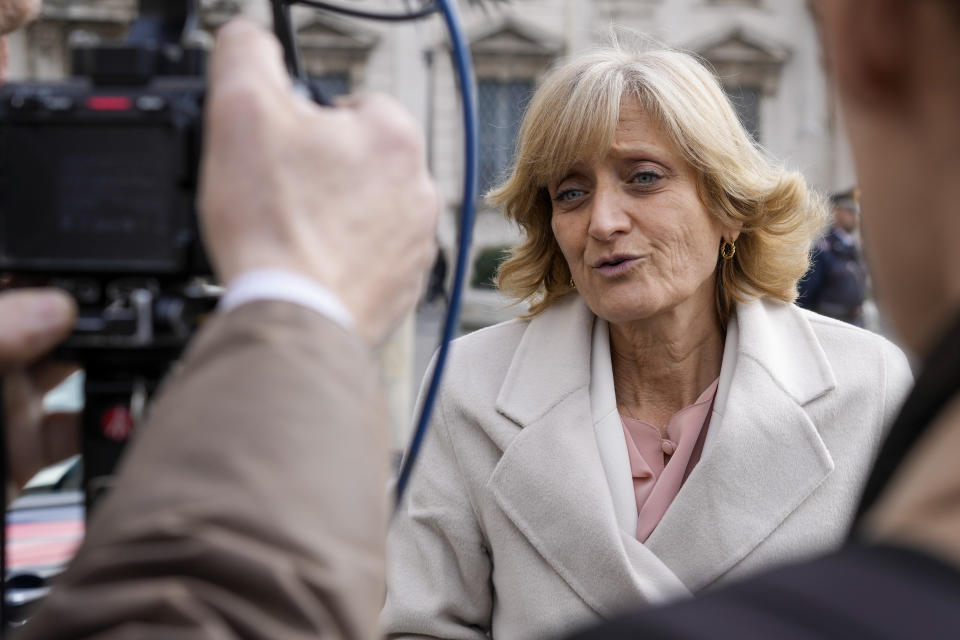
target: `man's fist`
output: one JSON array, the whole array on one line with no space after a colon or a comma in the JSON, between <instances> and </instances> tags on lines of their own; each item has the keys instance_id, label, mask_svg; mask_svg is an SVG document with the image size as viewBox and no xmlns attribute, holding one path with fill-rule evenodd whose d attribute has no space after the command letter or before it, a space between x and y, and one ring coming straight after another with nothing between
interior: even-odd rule
<instances>
[{"instance_id":1,"label":"man's fist","mask_svg":"<svg viewBox=\"0 0 960 640\"><path fill-rule=\"evenodd\" d=\"M275 38L242 18L227 25L220 31L211 64L200 203L206 245L220 279L226 284L242 273L256 269L288 269L309 277L337 294L354 316L361 336L376 345L415 304L436 251L434 237L440 202L437 188L427 172L423 135L412 117L389 97L376 95L347 98L333 108L323 108L294 93Z\"/></svg>"}]
</instances>

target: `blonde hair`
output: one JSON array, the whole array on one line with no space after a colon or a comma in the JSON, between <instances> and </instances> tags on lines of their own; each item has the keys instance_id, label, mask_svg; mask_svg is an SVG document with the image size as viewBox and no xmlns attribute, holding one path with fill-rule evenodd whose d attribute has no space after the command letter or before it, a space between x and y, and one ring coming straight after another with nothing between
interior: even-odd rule
<instances>
[{"instance_id":1,"label":"blonde hair","mask_svg":"<svg viewBox=\"0 0 960 640\"><path fill-rule=\"evenodd\" d=\"M801 174L786 170L767 156L744 129L716 78L692 55L672 49L632 50L616 44L569 60L550 72L531 100L520 127L514 166L504 182L487 194L487 200L520 226L525 237L500 267L496 283L502 291L519 300L530 300L529 316L537 315L570 290L570 272L551 230L551 201L546 187L577 162L603 152L612 144L623 99L636 99L647 114L657 121L696 173L699 196L708 211L726 226L742 225L734 259L720 260L718 251L717 300L722 322L726 323L735 301L764 296L790 302L797 296L796 283L808 268L810 246L826 224L827 211L822 197L810 190Z\"/></svg>"}]
</instances>

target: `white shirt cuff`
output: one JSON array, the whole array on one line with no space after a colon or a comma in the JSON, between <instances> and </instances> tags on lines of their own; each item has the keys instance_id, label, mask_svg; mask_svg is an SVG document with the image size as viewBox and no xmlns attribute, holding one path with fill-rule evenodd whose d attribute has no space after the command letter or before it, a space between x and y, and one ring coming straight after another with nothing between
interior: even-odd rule
<instances>
[{"instance_id":1,"label":"white shirt cuff","mask_svg":"<svg viewBox=\"0 0 960 640\"><path fill-rule=\"evenodd\" d=\"M257 301L285 301L300 305L315 311L338 323L348 330L354 330L355 321L351 313L339 298L324 286L297 272L280 269L257 269L242 274L231 281L219 302L218 309L225 313L247 303Z\"/></svg>"}]
</instances>

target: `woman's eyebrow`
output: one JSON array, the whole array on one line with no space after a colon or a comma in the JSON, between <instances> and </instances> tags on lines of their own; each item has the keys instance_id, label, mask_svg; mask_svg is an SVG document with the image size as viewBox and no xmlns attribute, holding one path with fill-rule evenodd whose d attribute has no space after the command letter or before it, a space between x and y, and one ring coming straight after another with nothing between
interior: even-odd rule
<instances>
[{"instance_id":1,"label":"woman's eyebrow","mask_svg":"<svg viewBox=\"0 0 960 640\"><path fill-rule=\"evenodd\" d=\"M548 182L548 186L556 186L569 179L579 177L584 177L584 170L582 167L574 166L560 173L553 179Z\"/></svg>"}]
</instances>

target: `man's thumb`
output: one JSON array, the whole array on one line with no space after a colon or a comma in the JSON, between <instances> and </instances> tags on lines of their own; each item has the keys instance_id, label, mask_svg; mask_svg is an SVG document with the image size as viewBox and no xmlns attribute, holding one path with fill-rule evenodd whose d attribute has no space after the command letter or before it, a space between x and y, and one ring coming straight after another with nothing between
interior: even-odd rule
<instances>
[{"instance_id":1,"label":"man's thumb","mask_svg":"<svg viewBox=\"0 0 960 640\"><path fill-rule=\"evenodd\" d=\"M76 315L76 307L72 298L65 292L55 289L22 289L6 291L0 294L0 373L27 365L41 358L60 342L68 336L72 329Z\"/></svg>"}]
</instances>

